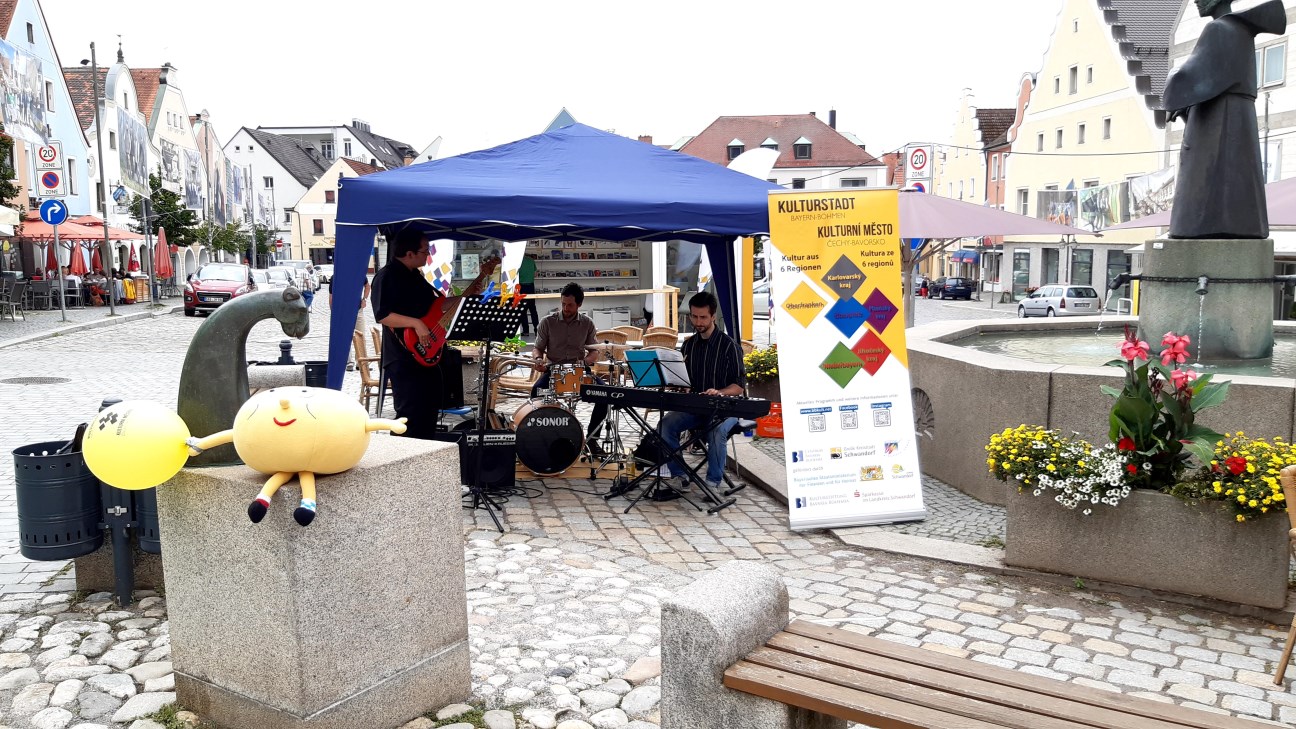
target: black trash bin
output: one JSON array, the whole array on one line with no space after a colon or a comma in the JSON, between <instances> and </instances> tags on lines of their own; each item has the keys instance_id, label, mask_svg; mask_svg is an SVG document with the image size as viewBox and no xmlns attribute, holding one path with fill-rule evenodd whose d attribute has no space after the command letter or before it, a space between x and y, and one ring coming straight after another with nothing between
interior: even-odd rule
<instances>
[{"instance_id":1,"label":"black trash bin","mask_svg":"<svg viewBox=\"0 0 1296 729\"><path fill-rule=\"evenodd\" d=\"M28 559L44 561L59 561L87 555L101 547L104 542L104 534L100 527L102 506L99 481L88 468L80 452L53 455L69 441L50 441L23 446L13 450L21 554Z\"/></svg>"},{"instance_id":2,"label":"black trash bin","mask_svg":"<svg viewBox=\"0 0 1296 729\"><path fill-rule=\"evenodd\" d=\"M305 385L309 387L317 387L322 388L327 387L327 379L328 361L304 361L305 377Z\"/></svg>"},{"instance_id":3,"label":"black trash bin","mask_svg":"<svg viewBox=\"0 0 1296 729\"><path fill-rule=\"evenodd\" d=\"M134 502L134 511L137 522L136 533L140 550L152 554L161 554L157 499L157 488L131 491Z\"/></svg>"}]
</instances>

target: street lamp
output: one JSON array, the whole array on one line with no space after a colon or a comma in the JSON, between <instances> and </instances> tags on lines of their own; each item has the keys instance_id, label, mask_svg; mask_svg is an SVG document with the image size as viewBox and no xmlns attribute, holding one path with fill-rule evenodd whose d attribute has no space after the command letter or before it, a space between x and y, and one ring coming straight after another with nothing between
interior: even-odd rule
<instances>
[{"instance_id":1,"label":"street lamp","mask_svg":"<svg viewBox=\"0 0 1296 729\"><path fill-rule=\"evenodd\" d=\"M90 45L91 55L90 59L82 59L81 65L90 65L92 72L92 80L95 103L94 107L98 158L99 195L104 228L104 238L101 251L101 260L111 268L112 252L109 241L109 236L107 220L107 205L106 201L107 185L104 170L103 141L104 131L100 116L100 105L103 101L98 84L97 65L95 50L95 45L92 41ZM114 283L110 279L107 283L109 289L108 296L110 311L110 316L116 316Z\"/></svg>"}]
</instances>

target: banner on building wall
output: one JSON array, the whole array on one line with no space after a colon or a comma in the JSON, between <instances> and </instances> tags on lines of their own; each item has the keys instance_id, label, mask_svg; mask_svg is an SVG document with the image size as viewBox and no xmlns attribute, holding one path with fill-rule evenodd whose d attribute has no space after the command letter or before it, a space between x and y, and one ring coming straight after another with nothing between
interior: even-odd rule
<instances>
[{"instance_id":1,"label":"banner on building wall","mask_svg":"<svg viewBox=\"0 0 1296 729\"><path fill-rule=\"evenodd\" d=\"M1037 193L1036 217L1067 226L1075 226L1078 209L1078 190L1072 189L1065 190L1042 190Z\"/></svg>"},{"instance_id":2,"label":"banner on building wall","mask_svg":"<svg viewBox=\"0 0 1296 729\"><path fill-rule=\"evenodd\" d=\"M904 323L897 190L772 193L769 200L771 243L776 249L771 270L780 318L778 346L790 519L793 530L920 520L925 517L913 417Z\"/></svg>"},{"instance_id":3,"label":"banner on building wall","mask_svg":"<svg viewBox=\"0 0 1296 729\"><path fill-rule=\"evenodd\" d=\"M164 186L173 191L181 192L184 182L184 169L180 154L180 149L173 141L166 139L159 139L159 145L161 160L161 170Z\"/></svg>"},{"instance_id":4,"label":"banner on building wall","mask_svg":"<svg viewBox=\"0 0 1296 729\"><path fill-rule=\"evenodd\" d=\"M1098 232L1112 226L1129 220L1129 209L1128 205L1129 185L1126 181L1099 186L1082 188L1078 192L1078 202L1082 227Z\"/></svg>"},{"instance_id":5,"label":"banner on building wall","mask_svg":"<svg viewBox=\"0 0 1296 729\"><path fill-rule=\"evenodd\" d=\"M1140 218L1170 209L1173 199L1176 176L1174 168L1169 168L1137 177L1129 179L1129 211L1132 218Z\"/></svg>"},{"instance_id":6,"label":"banner on building wall","mask_svg":"<svg viewBox=\"0 0 1296 729\"><path fill-rule=\"evenodd\" d=\"M45 92L41 60L25 53L7 42L0 40L0 93L4 94L0 107L3 111L6 132L30 143L39 144L47 142Z\"/></svg>"},{"instance_id":7,"label":"banner on building wall","mask_svg":"<svg viewBox=\"0 0 1296 729\"><path fill-rule=\"evenodd\" d=\"M140 195L149 195L148 182L149 169L148 164L148 135L145 126L129 112L119 107L117 111L117 127L118 147L122 184L128 189Z\"/></svg>"},{"instance_id":8,"label":"banner on building wall","mask_svg":"<svg viewBox=\"0 0 1296 729\"><path fill-rule=\"evenodd\" d=\"M234 199L234 181L237 171L228 158L223 158L224 174L224 182L226 186L224 200L225 198L225 221L228 223L237 223L239 220L239 211Z\"/></svg>"},{"instance_id":9,"label":"banner on building wall","mask_svg":"<svg viewBox=\"0 0 1296 729\"><path fill-rule=\"evenodd\" d=\"M184 192L185 208L197 211L203 210L202 194L203 190L204 168L201 155L197 150L184 149Z\"/></svg>"}]
</instances>

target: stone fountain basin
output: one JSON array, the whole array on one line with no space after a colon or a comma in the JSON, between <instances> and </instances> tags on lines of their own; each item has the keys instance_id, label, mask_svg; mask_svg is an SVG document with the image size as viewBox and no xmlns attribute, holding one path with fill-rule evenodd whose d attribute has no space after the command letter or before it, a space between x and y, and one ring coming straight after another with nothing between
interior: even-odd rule
<instances>
[{"instance_id":1,"label":"stone fountain basin","mask_svg":"<svg viewBox=\"0 0 1296 729\"><path fill-rule=\"evenodd\" d=\"M1097 318L951 321L937 322L908 330L909 361L916 408L923 408L924 394L931 407L931 424L918 436L922 472L939 479L982 501L1005 506L1016 487L994 480L987 472L984 447L991 435L1007 427L1028 423L1075 433L1095 444L1107 443L1108 414L1112 400L1098 389L1102 383L1119 388L1122 378L1120 371L1110 367L1048 364L972 350L952 343L980 333L1097 330ZM1227 400L1219 407L1201 413L1200 422L1221 432L1243 430L1252 437L1296 439L1296 379L1219 374L1215 378L1232 382ZM1137 326L1137 317L1104 317L1103 327ZM1276 335L1296 335L1296 322L1274 322ZM920 422L924 413L915 411Z\"/></svg>"}]
</instances>

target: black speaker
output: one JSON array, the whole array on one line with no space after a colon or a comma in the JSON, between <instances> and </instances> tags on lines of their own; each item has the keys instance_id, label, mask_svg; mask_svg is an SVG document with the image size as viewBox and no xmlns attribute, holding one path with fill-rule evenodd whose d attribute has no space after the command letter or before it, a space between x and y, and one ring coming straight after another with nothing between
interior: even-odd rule
<instances>
[{"instance_id":1,"label":"black speaker","mask_svg":"<svg viewBox=\"0 0 1296 729\"><path fill-rule=\"evenodd\" d=\"M455 348L447 346L443 348L441 359L438 366L442 369L442 383L444 395L442 408L457 408L465 405L465 398L463 378L462 357L461 351Z\"/></svg>"},{"instance_id":2,"label":"black speaker","mask_svg":"<svg viewBox=\"0 0 1296 729\"><path fill-rule=\"evenodd\" d=\"M482 477L481 486L492 491L512 489L515 485L516 434L510 431L497 431L489 430L484 433L485 451L481 455ZM436 440L459 443L460 471L463 485L474 485L479 449L477 445L478 436L477 432L451 432L437 434Z\"/></svg>"}]
</instances>

